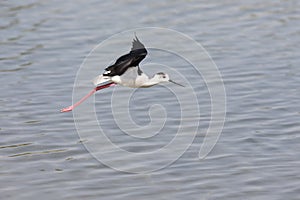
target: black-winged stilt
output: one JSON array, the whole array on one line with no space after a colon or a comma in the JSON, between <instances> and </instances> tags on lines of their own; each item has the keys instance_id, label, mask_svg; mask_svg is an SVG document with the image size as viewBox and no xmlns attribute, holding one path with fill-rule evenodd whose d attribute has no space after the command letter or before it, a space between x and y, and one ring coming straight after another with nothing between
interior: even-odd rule
<instances>
[{"instance_id":1,"label":"black-winged stilt","mask_svg":"<svg viewBox=\"0 0 300 200\"><path fill-rule=\"evenodd\" d=\"M105 69L104 73L96 77L93 82L96 87L79 101L75 104L65 108L61 109L61 112L67 112L72 110L79 105L90 96L94 94L97 91L117 84L122 85L127 87L138 88L144 88L149 87L165 82L170 82L178 85L184 87L182 84L177 83L170 79L168 74L162 72L156 73L151 79L140 69L139 64L147 55L147 51L145 47L139 40L135 35L135 39L133 39L131 51L129 53L122 56L118 58L114 64L110 66Z\"/></svg>"}]
</instances>

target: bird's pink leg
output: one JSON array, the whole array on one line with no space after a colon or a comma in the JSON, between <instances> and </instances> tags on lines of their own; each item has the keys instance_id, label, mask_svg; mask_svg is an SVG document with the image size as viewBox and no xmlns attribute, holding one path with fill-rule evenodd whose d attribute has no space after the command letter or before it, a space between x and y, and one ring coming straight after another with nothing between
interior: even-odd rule
<instances>
[{"instance_id":1,"label":"bird's pink leg","mask_svg":"<svg viewBox=\"0 0 300 200\"><path fill-rule=\"evenodd\" d=\"M107 88L111 86L115 85L115 83L109 83L104 85L98 86L96 87L92 90L85 96L77 102L74 104L68 107L61 109L60 112L67 112L71 111L76 107L79 105L88 98L92 95L97 91L102 89Z\"/></svg>"}]
</instances>

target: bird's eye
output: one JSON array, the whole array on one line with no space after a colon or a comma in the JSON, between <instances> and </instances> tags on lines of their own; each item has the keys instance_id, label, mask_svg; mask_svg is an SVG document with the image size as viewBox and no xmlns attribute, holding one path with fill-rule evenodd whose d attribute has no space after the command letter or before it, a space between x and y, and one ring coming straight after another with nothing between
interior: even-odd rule
<instances>
[{"instance_id":1,"label":"bird's eye","mask_svg":"<svg viewBox=\"0 0 300 200\"><path fill-rule=\"evenodd\" d=\"M161 77L166 78L166 76L164 75Z\"/></svg>"}]
</instances>

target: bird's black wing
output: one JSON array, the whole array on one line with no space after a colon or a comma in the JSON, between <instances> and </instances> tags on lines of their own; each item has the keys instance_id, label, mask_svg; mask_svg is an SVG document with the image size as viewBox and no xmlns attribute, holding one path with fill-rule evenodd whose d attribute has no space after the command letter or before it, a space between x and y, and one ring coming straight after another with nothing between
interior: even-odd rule
<instances>
[{"instance_id":1,"label":"bird's black wing","mask_svg":"<svg viewBox=\"0 0 300 200\"><path fill-rule=\"evenodd\" d=\"M135 35L135 39L133 39L131 51L127 54L124 55L117 59L117 60L114 64L110 66L105 69L107 71L102 75L107 76L114 76L119 75L119 76L126 72L127 69L131 67L137 67L142 60L146 57L147 53L147 51L144 45L140 42L136 36Z\"/></svg>"}]
</instances>

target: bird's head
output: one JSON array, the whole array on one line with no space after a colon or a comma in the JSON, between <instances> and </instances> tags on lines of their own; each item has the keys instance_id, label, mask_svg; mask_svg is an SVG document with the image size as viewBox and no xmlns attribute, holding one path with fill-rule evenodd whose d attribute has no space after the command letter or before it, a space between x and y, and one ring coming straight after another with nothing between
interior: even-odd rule
<instances>
[{"instance_id":1,"label":"bird's head","mask_svg":"<svg viewBox=\"0 0 300 200\"><path fill-rule=\"evenodd\" d=\"M170 82L178 85L184 87L184 86L178 83L177 83L169 78L169 75L163 72L158 72L160 73L156 73L154 76L154 79L157 79L158 82Z\"/></svg>"}]
</instances>

